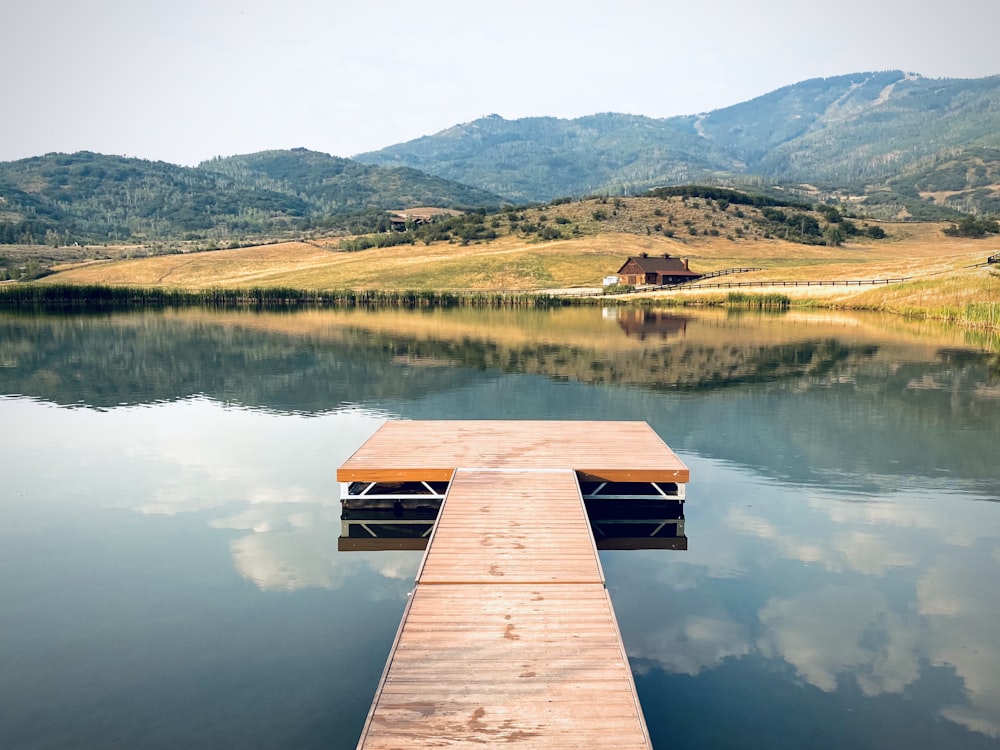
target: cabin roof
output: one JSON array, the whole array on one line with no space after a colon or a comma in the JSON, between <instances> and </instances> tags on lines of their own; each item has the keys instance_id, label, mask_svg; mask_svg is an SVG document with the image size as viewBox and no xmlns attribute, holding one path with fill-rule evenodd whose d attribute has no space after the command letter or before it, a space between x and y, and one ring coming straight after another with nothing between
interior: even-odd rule
<instances>
[{"instance_id":1,"label":"cabin roof","mask_svg":"<svg viewBox=\"0 0 1000 750\"><path fill-rule=\"evenodd\" d=\"M702 275L688 269L684 261L680 258L666 254L658 256L641 255L637 256L630 256L617 272L621 273L633 261L642 272L664 274L675 276L698 276Z\"/></svg>"}]
</instances>

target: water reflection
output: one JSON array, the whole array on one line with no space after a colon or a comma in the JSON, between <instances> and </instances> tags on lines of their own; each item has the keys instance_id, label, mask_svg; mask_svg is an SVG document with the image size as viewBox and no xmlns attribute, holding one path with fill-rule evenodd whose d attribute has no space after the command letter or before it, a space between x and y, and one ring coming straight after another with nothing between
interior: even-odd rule
<instances>
[{"instance_id":1,"label":"water reflection","mask_svg":"<svg viewBox=\"0 0 1000 750\"><path fill-rule=\"evenodd\" d=\"M683 502L670 500L638 501L591 501L586 505L596 546L598 550L631 550L654 549L686 550L688 547ZM364 507L343 507L341 514L341 532L337 548L342 551L426 550L441 505L434 503L434 507L406 508L401 505L394 508Z\"/></svg>"},{"instance_id":2,"label":"water reflection","mask_svg":"<svg viewBox=\"0 0 1000 750\"><path fill-rule=\"evenodd\" d=\"M842 675L854 679L863 694L870 697L888 692L899 693L918 678L917 634L890 606L885 596L876 590L843 585L829 585L820 590L794 598L772 598L757 612L762 631L754 646L767 658L784 658L807 683L827 692L835 691Z\"/></svg>"},{"instance_id":3,"label":"water reflection","mask_svg":"<svg viewBox=\"0 0 1000 750\"><path fill-rule=\"evenodd\" d=\"M657 559L656 567L620 554L607 560L605 567L618 583L613 593L625 640L641 675L660 670L669 674L696 676L708 670L724 669L732 680L734 662L759 660L786 665L802 684L831 695L836 704L849 704L852 690L867 698L895 695L933 715L988 738L1000 738L1000 595L992 581L1000 580L1000 519L994 503L971 503L955 495L900 491L863 499L761 482L739 470L693 462L692 477L710 470L719 489L743 488L737 502L723 502L710 487L688 503L699 529L699 542L687 556ZM647 588L633 580L656 569L658 584L673 593L650 602ZM942 672L953 680L942 690Z\"/></svg>"},{"instance_id":4,"label":"water reflection","mask_svg":"<svg viewBox=\"0 0 1000 750\"><path fill-rule=\"evenodd\" d=\"M46 455L60 455L61 461L43 468L44 486L37 486L38 474L15 472L8 475L12 490L56 504L128 509L144 515L166 517L190 516L233 537L229 544L236 569L262 589L292 591L309 587L336 589L361 566L371 567L388 577L405 577L405 570L415 570L416 558L338 559L330 542L338 534L340 505L331 462L344 459L385 420L380 414L348 409L320 419L278 418L268 413L234 410L205 399L101 412L50 409L22 399L1 401L5 424L18 424L17 433L6 433L4 453L14 467L33 467Z\"/></svg>"},{"instance_id":5,"label":"water reflection","mask_svg":"<svg viewBox=\"0 0 1000 750\"><path fill-rule=\"evenodd\" d=\"M0 577L0 703L5 709L0 746L67 746L124 747L149 734L149 746L211 747L221 737L241 737L246 747L353 747L419 562L419 551L336 553L342 522L334 471L386 418L639 419L648 421L693 470L683 520L694 533L688 551L603 549L602 560L655 744L686 746L998 747L1000 722L1000 471L992 448L1000 435L1000 371L995 340L922 323L849 315L770 317L659 313L630 320L576 308L551 311L314 312L276 315L191 311L68 317L0 314L0 453L4 458L0 568L17 574ZM271 707L266 728L252 721L262 703ZM117 737L107 726L131 728Z\"/></svg>"},{"instance_id":6,"label":"water reflection","mask_svg":"<svg viewBox=\"0 0 1000 750\"><path fill-rule=\"evenodd\" d=\"M580 419L594 414L589 393L569 388L550 394L544 404L528 405L529 392L517 389L518 404L503 405L511 396L507 374L535 374L561 384L629 386L628 392L613 394L619 411L648 421L687 449L752 466L772 475L823 486L833 480L858 493L891 486L911 475L996 487L993 457L978 448L992 438L1000 418L1000 350L962 343L973 335L924 323L907 326L890 318L898 330L886 331L885 319L842 314L763 316L687 312L683 317L664 313L574 308L545 311L326 311L278 314L214 313L195 310L82 317L0 315L0 392L30 396L56 404L104 408L203 397L232 406L308 415L355 407L415 417L517 415L537 409ZM667 340L625 335L618 318L639 315L674 332ZM693 397L684 401L656 397L659 392Z\"/></svg>"},{"instance_id":7,"label":"water reflection","mask_svg":"<svg viewBox=\"0 0 1000 750\"><path fill-rule=\"evenodd\" d=\"M664 341L670 338L683 336L690 318L657 310L653 310L642 308L618 308L605 310L605 316L615 319L626 336L637 336L641 341L651 337Z\"/></svg>"},{"instance_id":8,"label":"water reflection","mask_svg":"<svg viewBox=\"0 0 1000 750\"><path fill-rule=\"evenodd\" d=\"M687 391L786 381L870 389L888 377L892 389L958 391L955 378L974 381L973 397L995 397L1000 383L1000 342L981 345L963 342L972 335L956 330L919 328L890 335L871 318L725 315L709 312L680 315L651 310L569 308L546 311L437 310L433 311L330 311L290 313L226 313L189 310L72 317L0 313L0 393L16 393L62 404L106 408L206 395L224 403L308 414L342 405L427 395L491 381L501 372L544 375L555 380Z\"/></svg>"},{"instance_id":9,"label":"water reflection","mask_svg":"<svg viewBox=\"0 0 1000 750\"><path fill-rule=\"evenodd\" d=\"M412 581L415 576L418 558L411 554L393 555L388 553L360 560L345 558L337 554L338 548L331 543L335 537L337 524L330 523L307 531L293 531L257 533L232 541L231 548L235 564L240 573L264 591L293 591L306 588L340 589L347 579L357 575L359 566L368 566L384 578ZM389 549L411 549L397 547Z\"/></svg>"}]
</instances>

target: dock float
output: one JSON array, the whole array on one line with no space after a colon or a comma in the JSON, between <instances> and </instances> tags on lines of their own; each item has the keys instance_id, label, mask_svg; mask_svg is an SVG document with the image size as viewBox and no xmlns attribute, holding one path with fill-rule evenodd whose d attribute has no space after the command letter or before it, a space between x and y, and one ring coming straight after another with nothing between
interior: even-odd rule
<instances>
[{"instance_id":1,"label":"dock float","mask_svg":"<svg viewBox=\"0 0 1000 750\"><path fill-rule=\"evenodd\" d=\"M636 483L648 483L665 496L682 498L689 470L645 422L438 421L386 422L338 471L338 480L351 484L347 504L361 496L431 503L440 494L440 511L357 747L363 748L465 747L514 743L526 747L651 748L651 744L586 513L581 485L634 489Z\"/></svg>"}]
</instances>

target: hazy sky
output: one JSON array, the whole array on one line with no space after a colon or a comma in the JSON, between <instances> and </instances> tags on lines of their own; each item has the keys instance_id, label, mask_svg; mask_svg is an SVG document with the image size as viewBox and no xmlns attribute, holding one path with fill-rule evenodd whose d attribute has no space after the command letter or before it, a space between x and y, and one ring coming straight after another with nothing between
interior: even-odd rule
<instances>
[{"instance_id":1,"label":"hazy sky","mask_svg":"<svg viewBox=\"0 0 1000 750\"><path fill-rule=\"evenodd\" d=\"M431 0L403 3L396 0L244 0L4 0L0 6L2 99L0 162L55 151L92 150L191 165L214 156L300 146L345 157L408 140L495 112L508 119L547 115L570 118L609 110L658 117L696 113L731 105L805 79L874 70L901 69L932 77L972 78L1000 74L1000 1L954 0L931 8L889 0L846 0L825 4L786 0L710 0L682 4L653 0L507 0L495 3Z\"/></svg>"}]
</instances>

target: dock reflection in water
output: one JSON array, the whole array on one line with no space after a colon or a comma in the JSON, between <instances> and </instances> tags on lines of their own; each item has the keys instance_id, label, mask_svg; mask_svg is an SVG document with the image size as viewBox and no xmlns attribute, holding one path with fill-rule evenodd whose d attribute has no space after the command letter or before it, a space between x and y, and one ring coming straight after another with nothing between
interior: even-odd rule
<instances>
[{"instance_id":1,"label":"dock reflection in water","mask_svg":"<svg viewBox=\"0 0 1000 750\"><path fill-rule=\"evenodd\" d=\"M447 485L443 483L406 482L393 485L357 482L342 488L341 534L338 540L338 550L343 551L424 550L432 533ZM686 532L682 485L669 485L664 489L658 484L581 482L581 488L597 550L637 550L658 549L685 550L689 547Z\"/></svg>"}]
</instances>

